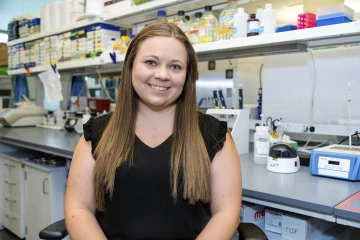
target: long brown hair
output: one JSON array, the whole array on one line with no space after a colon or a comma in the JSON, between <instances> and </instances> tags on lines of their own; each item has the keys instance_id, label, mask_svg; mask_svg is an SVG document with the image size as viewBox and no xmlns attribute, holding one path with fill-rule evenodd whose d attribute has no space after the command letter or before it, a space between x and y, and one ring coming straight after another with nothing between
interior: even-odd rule
<instances>
[{"instance_id":1,"label":"long brown hair","mask_svg":"<svg viewBox=\"0 0 360 240\"><path fill-rule=\"evenodd\" d=\"M191 205L198 201L210 202L210 160L199 128L198 113L196 102L196 87L195 82L197 78L197 59L196 54L191 44L185 34L175 25L164 22L162 23L153 23L142 29L132 41L127 51L122 72L122 79L119 88L115 110L95 150L96 163L94 169L95 206L98 211L105 211L105 198L107 193L111 200L113 195L114 183L116 169L127 162L131 165L133 160L133 156L135 137L135 125L138 108L138 97L132 86L132 73L134 60L137 54L140 44L145 40L151 37L158 36L173 37L181 42L185 47L187 51L187 68L186 78L183 90L176 103L175 119L172 138L170 168L170 186L173 199L175 202L181 192L183 198L188 200Z\"/></svg>"}]
</instances>

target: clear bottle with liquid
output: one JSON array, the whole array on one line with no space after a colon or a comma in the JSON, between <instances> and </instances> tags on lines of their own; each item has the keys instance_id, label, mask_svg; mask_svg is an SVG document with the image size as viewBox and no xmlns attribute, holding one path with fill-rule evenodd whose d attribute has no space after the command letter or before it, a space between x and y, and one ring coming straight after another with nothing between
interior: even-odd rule
<instances>
[{"instance_id":1,"label":"clear bottle with liquid","mask_svg":"<svg viewBox=\"0 0 360 240\"><path fill-rule=\"evenodd\" d=\"M189 38L190 22L186 20L185 16L185 12L183 11L178 11L178 16L176 20L175 25L176 25L185 33L188 38Z\"/></svg>"},{"instance_id":2,"label":"clear bottle with liquid","mask_svg":"<svg viewBox=\"0 0 360 240\"><path fill-rule=\"evenodd\" d=\"M266 164L267 162L270 146L270 136L268 127L264 126L256 126L256 131L254 135L254 162L260 164Z\"/></svg>"},{"instance_id":3,"label":"clear bottle with liquid","mask_svg":"<svg viewBox=\"0 0 360 240\"><path fill-rule=\"evenodd\" d=\"M180 10L179 12L178 10L178 14L175 20L174 24L177 26L178 26L183 23L186 22L185 15L185 11Z\"/></svg>"},{"instance_id":4,"label":"clear bottle with liquid","mask_svg":"<svg viewBox=\"0 0 360 240\"><path fill-rule=\"evenodd\" d=\"M166 19L166 11L164 10L159 10L157 13L157 17L158 15L156 22L164 22L168 21Z\"/></svg>"},{"instance_id":5,"label":"clear bottle with liquid","mask_svg":"<svg viewBox=\"0 0 360 240\"><path fill-rule=\"evenodd\" d=\"M237 12L237 0L228 0L228 3L225 9L220 13L219 20L219 27L218 40L225 40L232 39L233 37L234 29L233 31L234 25L234 16Z\"/></svg>"},{"instance_id":6,"label":"clear bottle with liquid","mask_svg":"<svg viewBox=\"0 0 360 240\"><path fill-rule=\"evenodd\" d=\"M190 42L193 44L195 44L199 43L199 24L201 20L202 14L201 12L196 12L195 14L195 18L194 22L192 22L190 26L189 36Z\"/></svg>"},{"instance_id":7,"label":"clear bottle with liquid","mask_svg":"<svg viewBox=\"0 0 360 240\"><path fill-rule=\"evenodd\" d=\"M199 23L199 43L212 42L217 40L217 36L218 22L217 18L213 15L212 10L212 6L205 6L205 12L204 12L200 22Z\"/></svg>"}]
</instances>

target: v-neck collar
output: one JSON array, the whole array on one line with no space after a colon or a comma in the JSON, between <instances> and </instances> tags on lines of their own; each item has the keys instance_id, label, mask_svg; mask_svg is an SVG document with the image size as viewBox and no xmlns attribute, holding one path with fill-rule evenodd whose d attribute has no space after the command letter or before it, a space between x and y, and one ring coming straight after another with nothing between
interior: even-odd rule
<instances>
[{"instance_id":1,"label":"v-neck collar","mask_svg":"<svg viewBox=\"0 0 360 240\"><path fill-rule=\"evenodd\" d=\"M151 147L144 143L137 135L136 133L135 135L136 139L143 145L149 149L154 150L159 148L163 146L168 142L169 142L173 135L173 133L168 137L161 143L154 147Z\"/></svg>"}]
</instances>

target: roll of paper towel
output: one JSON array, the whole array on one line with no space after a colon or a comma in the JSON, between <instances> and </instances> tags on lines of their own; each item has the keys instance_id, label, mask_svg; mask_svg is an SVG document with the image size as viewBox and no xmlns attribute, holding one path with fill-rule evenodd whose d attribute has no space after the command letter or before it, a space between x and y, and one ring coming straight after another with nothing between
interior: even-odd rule
<instances>
[{"instance_id":1,"label":"roll of paper towel","mask_svg":"<svg viewBox=\"0 0 360 240\"><path fill-rule=\"evenodd\" d=\"M50 20L51 22L50 15L50 4L47 4L41 7L41 26L40 24L41 31L42 33L50 30Z\"/></svg>"},{"instance_id":2,"label":"roll of paper towel","mask_svg":"<svg viewBox=\"0 0 360 240\"><path fill-rule=\"evenodd\" d=\"M95 0L86 0L86 15L89 16L97 16L102 17L103 13L102 14L104 5L103 1Z\"/></svg>"},{"instance_id":3,"label":"roll of paper towel","mask_svg":"<svg viewBox=\"0 0 360 240\"><path fill-rule=\"evenodd\" d=\"M63 0L61 4L60 13L61 22L60 23L61 26L68 25L70 24L70 1L72 0Z\"/></svg>"},{"instance_id":4,"label":"roll of paper towel","mask_svg":"<svg viewBox=\"0 0 360 240\"><path fill-rule=\"evenodd\" d=\"M60 12L62 1L55 1L50 4L50 19L51 17L50 25L50 29L56 29L60 27L61 23L61 16Z\"/></svg>"}]
</instances>

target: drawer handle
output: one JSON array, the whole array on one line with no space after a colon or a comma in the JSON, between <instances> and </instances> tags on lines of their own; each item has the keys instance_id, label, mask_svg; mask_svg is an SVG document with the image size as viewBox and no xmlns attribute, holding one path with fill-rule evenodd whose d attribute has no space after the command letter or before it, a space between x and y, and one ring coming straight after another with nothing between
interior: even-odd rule
<instances>
[{"instance_id":1,"label":"drawer handle","mask_svg":"<svg viewBox=\"0 0 360 240\"><path fill-rule=\"evenodd\" d=\"M15 217L11 217L7 214L5 214L5 217L10 220L16 220L16 218Z\"/></svg>"},{"instance_id":2,"label":"drawer handle","mask_svg":"<svg viewBox=\"0 0 360 240\"><path fill-rule=\"evenodd\" d=\"M43 193L45 194L49 194L49 192L46 192L45 189L45 182L49 180L47 178L43 180Z\"/></svg>"},{"instance_id":3,"label":"drawer handle","mask_svg":"<svg viewBox=\"0 0 360 240\"><path fill-rule=\"evenodd\" d=\"M11 203L16 203L16 200L10 200L10 199L6 197L5 200Z\"/></svg>"},{"instance_id":4,"label":"drawer handle","mask_svg":"<svg viewBox=\"0 0 360 240\"><path fill-rule=\"evenodd\" d=\"M17 183L8 182L10 181L5 181L5 183L11 186L15 186L16 184Z\"/></svg>"},{"instance_id":5,"label":"drawer handle","mask_svg":"<svg viewBox=\"0 0 360 240\"><path fill-rule=\"evenodd\" d=\"M15 168L15 166L14 165L10 165L6 163L4 165L7 167L11 168Z\"/></svg>"}]
</instances>

